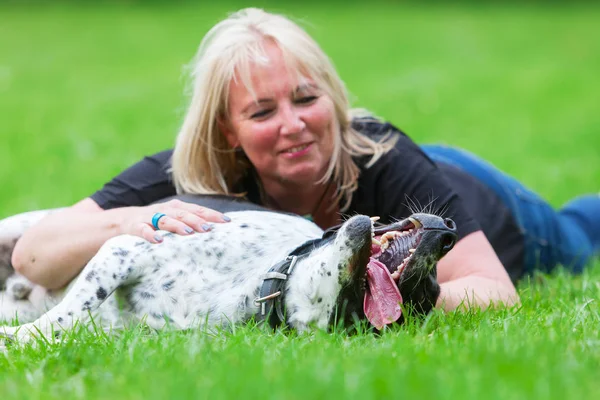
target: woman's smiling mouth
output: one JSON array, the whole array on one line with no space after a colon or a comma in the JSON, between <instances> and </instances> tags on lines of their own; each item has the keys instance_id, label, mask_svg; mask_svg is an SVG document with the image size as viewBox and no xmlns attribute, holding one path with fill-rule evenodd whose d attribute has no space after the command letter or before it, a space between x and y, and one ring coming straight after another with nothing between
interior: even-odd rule
<instances>
[{"instance_id":1,"label":"woman's smiling mouth","mask_svg":"<svg viewBox=\"0 0 600 400\"><path fill-rule=\"evenodd\" d=\"M311 149L313 142L309 142L311 143L308 143L292 147L282 151L280 153L287 157L297 157L305 155Z\"/></svg>"}]
</instances>

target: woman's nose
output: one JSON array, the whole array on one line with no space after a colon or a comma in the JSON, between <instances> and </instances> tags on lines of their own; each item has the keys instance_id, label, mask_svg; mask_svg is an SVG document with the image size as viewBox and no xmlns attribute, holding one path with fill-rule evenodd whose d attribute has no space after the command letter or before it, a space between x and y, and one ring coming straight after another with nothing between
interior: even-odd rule
<instances>
[{"instance_id":1,"label":"woman's nose","mask_svg":"<svg viewBox=\"0 0 600 400\"><path fill-rule=\"evenodd\" d=\"M302 132L306 128L306 124L302 119L297 111L293 106L288 107L283 107L281 111L281 128L280 130L281 134L286 135L296 134Z\"/></svg>"}]
</instances>

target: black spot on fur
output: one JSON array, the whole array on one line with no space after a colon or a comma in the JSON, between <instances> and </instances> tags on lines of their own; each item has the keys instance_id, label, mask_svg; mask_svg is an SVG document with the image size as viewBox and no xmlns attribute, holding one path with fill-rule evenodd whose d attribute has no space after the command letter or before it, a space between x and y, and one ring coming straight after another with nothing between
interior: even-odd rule
<instances>
[{"instance_id":1,"label":"black spot on fur","mask_svg":"<svg viewBox=\"0 0 600 400\"><path fill-rule=\"evenodd\" d=\"M113 253L113 255L121 257L125 257L129 254L129 250L127 250L123 248L117 248Z\"/></svg>"},{"instance_id":2,"label":"black spot on fur","mask_svg":"<svg viewBox=\"0 0 600 400\"><path fill-rule=\"evenodd\" d=\"M96 278L97 272L95 270L91 270L86 276L86 281L90 282L92 281L95 276Z\"/></svg>"},{"instance_id":3,"label":"black spot on fur","mask_svg":"<svg viewBox=\"0 0 600 400\"><path fill-rule=\"evenodd\" d=\"M60 324L62 324L64 320L62 317L58 317L57 322Z\"/></svg>"},{"instance_id":4,"label":"black spot on fur","mask_svg":"<svg viewBox=\"0 0 600 400\"><path fill-rule=\"evenodd\" d=\"M162 285L163 290L168 291L172 289L174 285L175 281L176 280L170 280Z\"/></svg>"},{"instance_id":5,"label":"black spot on fur","mask_svg":"<svg viewBox=\"0 0 600 400\"><path fill-rule=\"evenodd\" d=\"M331 276L331 272L329 270L327 273L327 276Z\"/></svg>"},{"instance_id":6,"label":"black spot on fur","mask_svg":"<svg viewBox=\"0 0 600 400\"><path fill-rule=\"evenodd\" d=\"M105 289L101 287L96 291L96 295L99 300L103 300L106 299L107 295L107 293Z\"/></svg>"},{"instance_id":7,"label":"black spot on fur","mask_svg":"<svg viewBox=\"0 0 600 400\"><path fill-rule=\"evenodd\" d=\"M144 299L154 299L155 297L155 295L151 293L146 291L142 291L141 293L140 291L140 296Z\"/></svg>"},{"instance_id":8,"label":"black spot on fur","mask_svg":"<svg viewBox=\"0 0 600 400\"><path fill-rule=\"evenodd\" d=\"M321 303L323 299L320 297L317 299L318 304L319 303Z\"/></svg>"},{"instance_id":9,"label":"black spot on fur","mask_svg":"<svg viewBox=\"0 0 600 400\"><path fill-rule=\"evenodd\" d=\"M91 305L90 301L85 301L82 307L82 311L86 311L90 310L91 306Z\"/></svg>"},{"instance_id":10,"label":"black spot on fur","mask_svg":"<svg viewBox=\"0 0 600 400\"><path fill-rule=\"evenodd\" d=\"M249 226L248 224L244 223L240 225L240 228L248 228Z\"/></svg>"},{"instance_id":11,"label":"black spot on fur","mask_svg":"<svg viewBox=\"0 0 600 400\"><path fill-rule=\"evenodd\" d=\"M217 307L216 305L212 305L209 307L208 314L209 315L215 315L217 312Z\"/></svg>"}]
</instances>

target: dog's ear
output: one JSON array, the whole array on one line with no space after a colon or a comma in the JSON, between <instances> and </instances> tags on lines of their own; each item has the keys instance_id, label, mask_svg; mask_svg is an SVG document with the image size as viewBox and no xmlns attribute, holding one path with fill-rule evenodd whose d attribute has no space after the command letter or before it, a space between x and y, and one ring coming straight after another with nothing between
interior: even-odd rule
<instances>
[{"instance_id":1,"label":"dog's ear","mask_svg":"<svg viewBox=\"0 0 600 400\"><path fill-rule=\"evenodd\" d=\"M406 293L402 292L403 302L407 309L417 314L426 315L434 308L440 294L440 287L437 278L437 270L435 267L429 274L422 277L415 277L412 284L403 284ZM407 289L411 287L411 291Z\"/></svg>"}]
</instances>

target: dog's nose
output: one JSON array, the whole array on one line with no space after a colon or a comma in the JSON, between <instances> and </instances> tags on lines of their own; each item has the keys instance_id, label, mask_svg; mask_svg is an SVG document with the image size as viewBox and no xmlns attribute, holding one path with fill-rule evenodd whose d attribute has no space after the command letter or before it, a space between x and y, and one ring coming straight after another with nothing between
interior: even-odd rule
<instances>
[{"instance_id":1,"label":"dog's nose","mask_svg":"<svg viewBox=\"0 0 600 400\"><path fill-rule=\"evenodd\" d=\"M456 226L455 222L451 219L449 218L445 218L444 221L445 226L449 229L453 231L456 231Z\"/></svg>"}]
</instances>

